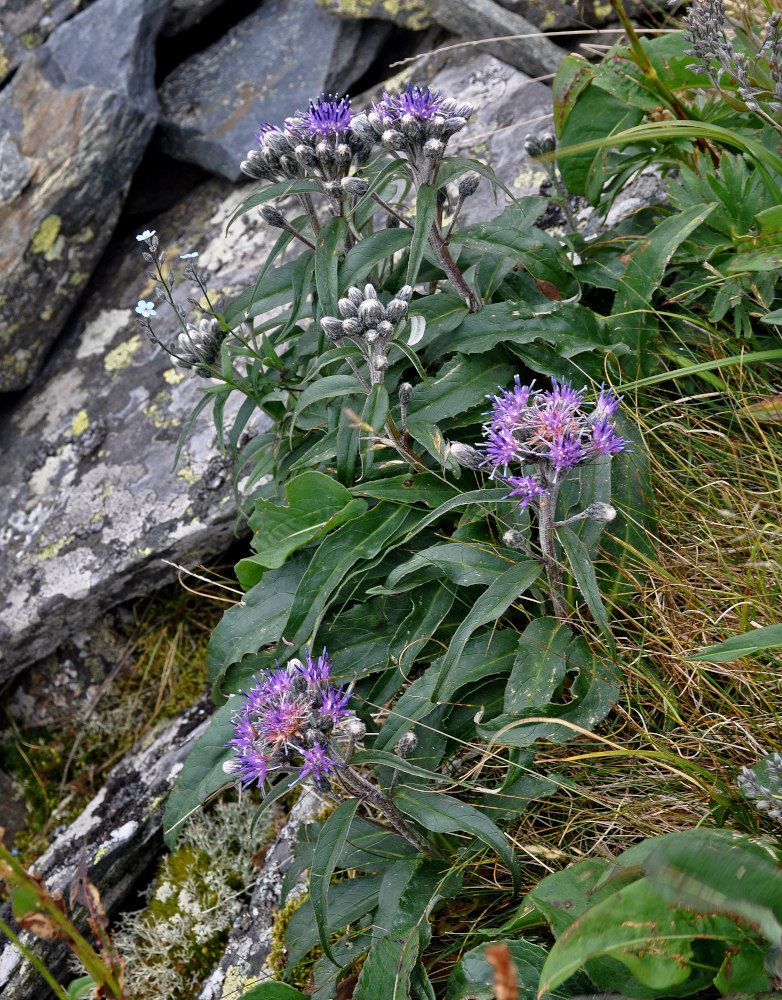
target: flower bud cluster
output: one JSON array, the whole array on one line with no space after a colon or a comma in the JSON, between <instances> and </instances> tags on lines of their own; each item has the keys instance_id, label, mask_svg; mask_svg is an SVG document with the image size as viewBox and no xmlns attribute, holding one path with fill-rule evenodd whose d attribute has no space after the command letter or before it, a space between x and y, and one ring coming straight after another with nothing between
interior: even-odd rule
<instances>
[{"instance_id":1,"label":"flower bud cluster","mask_svg":"<svg viewBox=\"0 0 782 1000\"><path fill-rule=\"evenodd\" d=\"M297 111L292 117L285 120L281 128L271 123L262 123L256 137L260 148L249 152L240 169L250 178L274 182L312 177L326 194L337 198L341 192L339 181L347 176L352 165L366 162L371 152L371 145L350 127L353 117L349 98L323 94L315 101L311 101L307 111Z\"/></svg>"},{"instance_id":2,"label":"flower bud cluster","mask_svg":"<svg viewBox=\"0 0 782 1000\"><path fill-rule=\"evenodd\" d=\"M213 375L211 369L219 358L222 344L227 335L227 331L223 330L218 319L214 317L203 317L199 322L197 327L189 323L170 348L170 352L175 359L175 367L207 379Z\"/></svg>"},{"instance_id":3,"label":"flower bud cluster","mask_svg":"<svg viewBox=\"0 0 782 1000\"><path fill-rule=\"evenodd\" d=\"M574 390L569 382L554 380L551 391L536 391L532 385L522 386L517 375L513 389L488 398L493 402L488 421L484 426L485 441L482 448L486 465L494 468L492 475L513 486L509 497L518 498L522 509L557 487L573 468L595 461L599 456L609 456L627 449L629 443L618 434L613 420L620 401L611 388L602 387L597 401L590 412L585 409L584 390ZM536 465L535 475L509 475L509 467L515 463ZM607 511L599 510L597 518L605 520Z\"/></svg>"},{"instance_id":4,"label":"flower bud cluster","mask_svg":"<svg viewBox=\"0 0 782 1000\"><path fill-rule=\"evenodd\" d=\"M406 89L395 95L383 91L382 101L373 104L370 110L355 117L353 123L354 131L370 144L378 143L393 150L405 152L414 167L432 173L431 164L436 164L443 157L448 139L466 125L472 113L471 105L458 103L454 99L442 97L437 91L408 84Z\"/></svg>"},{"instance_id":5,"label":"flower bud cluster","mask_svg":"<svg viewBox=\"0 0 782 1000\"><path fill-rule=\"evenodd\" d=\"M266 672L248 693L243 693L243 704L233 715L234 737L225 745L233 750L234 756L223 766L243 788L255 782L262 790L270 773L298 771L298 780L310 777L322 788L329 788L329 777L344 765L331 742L334 731L343 724L352 724L356 721L353 713L347 707L352 691L334 687L330 678L332 666L325 648L316 661L305 650L305 662L294 658L286 667Z\"/></svg>"},{"instance_id":6,"label":"flower bud cluster","mask_svg":"<svg viewBox=\"0 0 782 1000\"><path fill-rule=\"evenodd\" d=\"M548 156L552 154L556 151L557 145L555 134L547 132L539 136L531 134L527 134L524 144L524 149L528 156L535 159L544 156Z\"/></svg>"}]
</instances>

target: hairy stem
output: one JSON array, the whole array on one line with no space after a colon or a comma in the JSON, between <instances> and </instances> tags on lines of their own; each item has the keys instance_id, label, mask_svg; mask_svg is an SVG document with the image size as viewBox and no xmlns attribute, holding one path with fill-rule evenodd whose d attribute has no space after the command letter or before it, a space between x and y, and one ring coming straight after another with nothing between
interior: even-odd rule
<instances>
[{"instance_id":1,"label":"hairy stem","mask_svg":"<svg viewBox=\"0 0 782 1000\"><path fill-rule=\"evenodd\" d=\"M482 304L469 286L452 257L438 225L434 222L429 234L429 243L438 262L460 296L466 303L470 312L477 312L482 308Z\"/></svg>"}]
</instances>

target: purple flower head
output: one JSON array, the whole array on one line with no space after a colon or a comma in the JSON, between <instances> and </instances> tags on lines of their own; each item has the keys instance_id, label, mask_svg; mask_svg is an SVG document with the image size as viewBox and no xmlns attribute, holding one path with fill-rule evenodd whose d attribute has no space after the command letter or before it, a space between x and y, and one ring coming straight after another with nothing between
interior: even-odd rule
<instances>
[{"instance_id":1,"label":"purple flower head","mask_svg":"<svg viewBox=\"0 0 782 1000\"><path fill-rule=\"evenodd\" d=\"M258 132L254 133L256 139L261 146L263 146L264 140L264 135L270 132L278 132L282 131L276 125L266 122L260 124Z\"/></svg>"},{"instance_id":2,"label":"purple flower head","mask_svg":"<svg viewBox=\"0 0 782 1000\"><path fill-rule=\"evenodd\" d=\"M391 99L398 115L410 114L421 120L426 120L438 114L442 107L443 99L437 91L432 91L428 86L425 90L408 82L407 88L396 97Z\"/></svg>"},{"instance_id":3,"label":"purple flower head","mask_svg":"<svg viewBox=\"0 0 782 1000\"><path fill-rule=\"evenodd\" d=\"M578 434L581 428L580 423L573 409L567 403L559 402L550 405L537 411L536 420L534 426L535 436L539 442L549 443L562 436Z\"/></svg>"},{"instance_id":4,"label":"purple flower head","mask_svg":"<svg viewBox=\"0 0 782 1000\"><path fill-rule=\"evenodd\" d=\"M303 779L311 775L318 785L333 772L341 766L338 762L328 757L325 745L316 743L311 749L301 749L301 755L304 762L299 773L299 778Z\"/></svg>"},{"instance_id":5,"label":"purple flower head","mask_svg":"<svg viewBox=\"0 0 782 1000\"><path fill-rule=\"evenodd\" d=\"M272 764L271 756L263 750L255 746L249 746L236 754L232 773L238 775L238 781L244 788L256 781L260 788L264 785Z\"/></svg>"},{"instance_id":6,"label":"purple flower head","mask_svg":"<svg viewBox=\"0 0 782 1000\"><path fill-rule=\"evenodd\" d=\"M264 699L276 700L281 698L291 692L295 678L294 672L280 667L278 662L276 670L268 672L265 677L261 688Z\"/></svg>"},{"instance_id":7,"label":"purple flower head","mask_svg":"<svg viewBox=\"0 0 782 1000\"><path fill-rule=\"evenodd\" d=\"M282 747L301 737L308 726L309 707L305 699L298 699L288 695L280 702L267 708L265 712L259 719L262 735L266 743L275 749Z\"/></svg>"},{"instance_id":8,"label":"purple flower head","mask_svg":"<svg viewBox=\"0 0 782 1000\"><path fill-rule=\"evenodd\" d=\"M341 133L349 128L352 116L352 111L349 98L329 94L327 98L324 92L316 101L310 101L309 109L305 112L296 112L296 116L313 135L324 137Z\"/></svg>"},{"instance_id":9,"label":"purple flower head","mask_svg":"<svg viewBox=\"0 0 782 1000\"><path fill-rule=\"evenodd\" d=\"M523 509L531 502L537 499L538 496L546 495L547 491L531 476L523 476L519 477L507 477L504 481L513 487L510 493L503 499L509 499L517 496L520 500L520 508Z\"/></svg>"},{"instance_id":10,"label":"purple flower head","mask_svg":"<svg viewBox=\"0 0 782 1000\"><path fill-rule=\"evenodd\" d=\"M336 727L342 719L352 714L346 707L351 697L351 690L343 694L343 687L337 689L331 684L328 689L322 694L322 700L319 708L320 714L328 718L333 724Z\"/></svg>"},{"instance_id":11,"label":"purple flower head","mask_svg":"<svg viewBox=\"0 0 782 1000\"><path fill-rule=\"evenodd\" d=\"M494 423L513 429L526 417L534 382L529 385L521 386L520 378L517 374L514 379L514 388L510 391L501 389L501 395L490 396L486 397L492 402L492 419Z\"/></svg>"},{"instance_id":12,"label":"purple flower head","mask_svg":"<svg viewBox=\"0 0 782 1000\"><path fill-rule=\"evenodd\" d=\"M580 440L570 435L560 435L550 443L547 457L553 464L557 472L570 469L583 462L587 457L587 452Z\"/></svg>"},{"instance_id":13,"label":"purple flower head","mask_svg":"<svg viewBox=\"0 0 782 1000\"><path fill-rule=\"evenodd\" d=\"M511 462L517 459L518 449L518 443L511 430L502 426L489 429L487 433L487 440L484 446L488 462L496 467L506 468Z\"/></svg>"},{"instance_id":14,"label":"purple flower head","mask_svg":"<svg viewBox=\"0 0 782 1000\"><path fill-rule=\"evenodd\" d=\"M617 396L612 386L606 389L603 383L598 400L592 415L593 422L601 422L613 417L617 411L622 397Z\"/></svg>"},{"instance_id":15,"label":"purple flower head","mask_svg":"<svg viewBox=\"0 0 782 1000\"><path fill-rule=\"evenodd\" d=\"M543 399L552 407L563 410L575 410L582 406L585 389L578 390L574 390L571 383L565 382L564 377L560 384L554 377L552 380L552 390L542 394Z\"/></svg>"},{"instance_id":16,"label":"purple flower head","mask_svg":"<svg viewBox=\"0 0 782 1000\"><path fill-rule=\"evenodd\" d=\"M331 666L327 652L324 646L323 652L316 661L310 656L309 650L305 650L305 663L299 666L300 673L306 679L308 683L314 686L328 682L330 678Z\"/></svg>"},{"instance_id":17,"label":"purple flower head","mask_svg":"<svg viewBox=\"0 0 782 1000\"><path fill-rule=\"evenodd\" d=\"M595 453L603 455L611 455L627 449L629 442L617 434L615 425L606 420L601 420L593 425L592 432L591 448Z\"/></svg>"}]
</instances>

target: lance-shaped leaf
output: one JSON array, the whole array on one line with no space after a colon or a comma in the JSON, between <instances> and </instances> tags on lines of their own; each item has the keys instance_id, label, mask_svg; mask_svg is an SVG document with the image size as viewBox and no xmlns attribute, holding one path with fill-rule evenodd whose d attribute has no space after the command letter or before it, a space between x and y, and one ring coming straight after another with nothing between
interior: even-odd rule
<instances>
[{"instance_id":1,"label":"lance-shaped leaf","mask_svg":"<svg viewBox=\"0 0 782 1000\"><path fill-rule=\"evenodd\" d=\"M353 246L347 254L339 270L339 280L340 288L345 290L350 286L363 281L375 266L399 251L407 249L413 237L413 233L411 229L399 227L379 230L366 236Z\"/></svg>"},{"instance_id":2,"label":"lance-shaped leaf","mask_svg":"<svg viewBox=\"0 0 782 1000\"><path fill-rule=\"evenodd\" d=\"M337 316L338 288L338 275L339 253L342 247L347 229L347 221L342 217L334 217L326 222L317 237L315 256L315 284L322 315Z\"/></svg>"},{"instance_id":3,"label":"lance-shaped leaf","mask_svg":"<svg viewBox=\"0 0 782 1000\"><path fill-rule=\"evenodd\" d=\"M416 821L426 830L443 833L465 832L477 838L490 847L504 860L512 874L514 891L518 890L520 879L520 870L511 846L505 836L483 812L464 802L445 794L402 785L394 795L394 804L404 813Z\"/></svg>"},{"instance_id":4,"label":"lance-shaped leaf","mask_svg":"<svg viewBox=\"0 0 782 1000\"><path fill-rule=\"evenodd\" d=\"M609 625L607 612L598 587L594 566L586 545L568 526L557 530L557 536L562 546L577 584L596 623L605 636L612 654L615 650L614 638Z\"/></svg>"},{"instance_id":5,"label":"lance-shaped leaf","mask_svg":"<svg viewBox=\"0 0 782 1000\"><path fill-rule=\"evenodd\" d=\"M438 186L423 183L419 186L416 198L416 204L415 227L410 247L407 276L407 284L414 286L424 253L427 247L429 234L435 219L436 211Z\"/></svg>"},{"instance_id":6,"label":"lance-shaped leaf","mask_svg":"<svg viewBox=\"0 0 782 1000\"><path fill-rule=\"evenodd\" d=\"M328 890L335 867L344 847L352 820L358 805L358 799L353 798L344 802L329 816L321 829L315 849L310 876L310 898L316 921L320 943L326 955L334 964L338 964L334 958L329 941Z\"/></svg>"},{"instance_id":7,"label":"lance-shaped leaf","mask_svg":"<svg viewBox=\"0 0 782 1000\"><path fill-rule=\"evenodd\" d=\"M749 632L734 636L718 644L706 648L687 657L691 661L702 661L716 663L731 662L741 657L748 656L782 646L782 625L774 625L754 629Z\"/></svg>"}]
</instances>

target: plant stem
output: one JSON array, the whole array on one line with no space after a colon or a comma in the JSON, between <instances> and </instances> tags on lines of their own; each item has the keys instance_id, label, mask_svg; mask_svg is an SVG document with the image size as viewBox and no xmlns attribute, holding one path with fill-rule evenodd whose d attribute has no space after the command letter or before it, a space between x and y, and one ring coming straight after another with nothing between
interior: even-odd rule
<instances>
[{"instance_id":1,"label":"plant stem","mask_svg":"<svg viewBox=\"0 0 782 1000\"><path fill-rule=\"evenodd\" d=\"M567 617L567 608L563 597L562 574L561 567L556 555L554 526L557 498L559 490L558 486L551 486L549 495L540 499L538 506L538 522L540 547L542 552L552 600L556 616L560 618Z\"/></svg>"},{"instance_id":2,"label":"plant stem","mask_svg":"<svg viewBox=\"0 0 782 1000\"><path fill-rule=\"evenodd\" d=\"M429 235L429 242L437 260L459 295L466 303L470 312L480 311L482 304L467 283L458 267L451 256L446 243L436 222L433 222Z\"/></svg>"}]
</instances>

